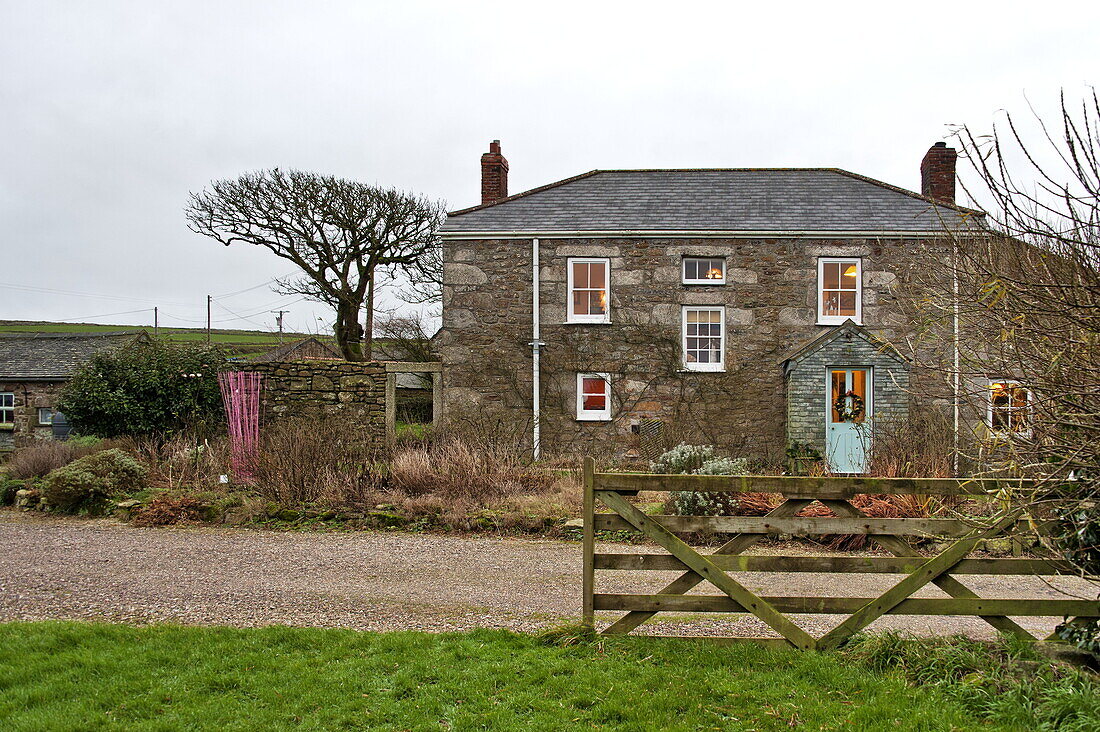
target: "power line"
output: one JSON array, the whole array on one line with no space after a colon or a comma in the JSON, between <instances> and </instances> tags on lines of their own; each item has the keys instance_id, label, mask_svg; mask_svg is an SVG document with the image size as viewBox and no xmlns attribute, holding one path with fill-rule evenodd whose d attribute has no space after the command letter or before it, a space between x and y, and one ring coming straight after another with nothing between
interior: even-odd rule
<instances>
[{"instance_id":1,"label":"power line","mask_svg":"<svg viewBox=\"0 0 1100 732\"><path fill-rule=\"evenodd\" d=\"M158 304L165 301L157 299L142 298L118 295L111 295L73 291L51 288L46 288L10 283L0 283L0 287L30 292L39 292L49 294L85 297L98 299ZM170 302L170 304L181 305L187 304L180 302Z\"/></svg>"},{"instance_id":2,"label":"power line","mask_svg":"<svg viewBox=\"0 0 1100 732\"><path fill-rule=\"evenodd\" d=\"M77 317L58 319L54 319L55 322L81 321L93 318L96 318L130 314L144 312L153 312L154 308L145 308L143 309L102 314L81 316Z\"/></svg>"}]
</instances>

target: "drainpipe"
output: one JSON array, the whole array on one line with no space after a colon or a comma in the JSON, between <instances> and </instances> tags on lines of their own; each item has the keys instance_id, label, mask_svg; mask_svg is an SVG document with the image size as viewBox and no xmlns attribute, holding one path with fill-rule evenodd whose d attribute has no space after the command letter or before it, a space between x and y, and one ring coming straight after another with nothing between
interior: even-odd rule
<instances>
[{"instance_id":1,"label":"drainpipe","mask_svg":"<svg viewBox=\"0 0 1100 732\"><path fill-rule=\"evenodd\" d=\"M540 457L540 349L544 344L540 339L540 281L539 238L532 238L532 340L529 344L532 348L533 363L532 410L532 420L533 460L538 461Z\"/></svg>"},{"instance_id":2,"label":"drainpipe","mask_svg":"<svg viewBox=\"0 0 1100 732\"><path fill-rule=\"evenodd\" d=\"M960 367L961 363L960 352L960 334L959 330L960 320L958 266L958 243L956 238L952 236L953 249L952 255L953 317L953 385L954 389L953 402L953 472L956 478L959 473L960 417L961 381Z\"/></svg>"}]
</instances>

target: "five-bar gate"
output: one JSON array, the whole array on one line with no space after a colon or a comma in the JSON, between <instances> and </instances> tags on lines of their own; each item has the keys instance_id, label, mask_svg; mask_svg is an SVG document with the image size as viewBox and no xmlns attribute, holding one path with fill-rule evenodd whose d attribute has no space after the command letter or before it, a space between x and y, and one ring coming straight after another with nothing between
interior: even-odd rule
<instances>
[{"instance_id":1,"label":"five-bar gate","mask_svg":"<svg viewBox=\"0 0 1100 732\"><path fill-rule=\"evenodd\" d=\"M1057 560L968 558L980 541L1011 534L1021 526L1020 512L1005 513L984 526L954 518L867 518L850 500L857 494L988 495L1001 489L1025 489L1027 481L982 479L887 479L848 477L720 476L596 473L593 458L584 459L584 539L583 610L585 622L594 627L596 610L626 612L601 632L605 634L628 633L661 611L751 613L776 631L782 638L726 639L790 645L805 649L834 649L882 615L967 615L980 617L996 629L1037 641L1009 616L1064 616L1082 618L1100 617L1100 602L1081 599L983 599L958 578L968 575L1071 575L1071 567ZM882 573L905 576L877 597L760 596L743 585L730 572ZM785 500L764 517L646 515L627 499L643 491L765 492L781 494ZM767 535L864 534L894 557L756 556L742 553ZM682 572L673 582L648 594L612 594L595 592L596 570L654 570ZM595 531L639 531L668 553L596 553ZM799 613L848 615L841 623L820 638L813 638L788 617ZM689 532L732 534L713 554L701 554L675 534ZM949 537L955 540L935 556L924 557L903 536ZM796 514L815 500L832 510L834 517L800 517ZM913 598L913 594L930 583L945 591L947 598ZM722 594L700 595L686 593L706 581ZM611 511L596 513L597 502Z\"/></svg>"}]
</instances>

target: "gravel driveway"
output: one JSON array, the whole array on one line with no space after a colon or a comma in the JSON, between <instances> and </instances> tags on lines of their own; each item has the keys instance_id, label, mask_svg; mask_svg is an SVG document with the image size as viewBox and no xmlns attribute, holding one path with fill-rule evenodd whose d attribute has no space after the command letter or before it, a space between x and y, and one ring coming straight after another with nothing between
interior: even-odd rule
<instances>
[{"instance_id":1,"label":"gravel driveway","mask_svg":"<svg viewBox=\"0 0 1100 732\"><path fill-rule=\"evenodd\" d=\"M206 625L252 626L278 624L386 631L403 629L443 631L488 627L527 631L577 618L580 613L580 543L506 538L463 537L390 532L304 533L208 527L142 529L108 519L86 520L0 510L0 620L95 619L136 623L165 622ZM763 594L869 595L886 589L895 576L847 576L839 589L835 577L811 574L779 575L752 573L738 579ZM672 615L644 627L648 633L770 635L772 631L754 618L739 615L724 619ZM917 633L963 632L978 637L989 637L992 631L978 619L899 617L879 619L871 629L904 628ZM1064 597L1043 579L964 577L964 581L985 597ZM653 591L676 574L649 572L600 572L598 591ZM797 623L817 635L839 621L835 616L797 616ZM1035 632L1049 633L1058 619L1029 618L1019 622ZM1081 586L1060 578L1063 588L1077 590L1077 596L1096 597ZM637 547L606 545L605 550L637 551ZM916 596L943 596L930 586Z\"/></svg>"}]
</instances>

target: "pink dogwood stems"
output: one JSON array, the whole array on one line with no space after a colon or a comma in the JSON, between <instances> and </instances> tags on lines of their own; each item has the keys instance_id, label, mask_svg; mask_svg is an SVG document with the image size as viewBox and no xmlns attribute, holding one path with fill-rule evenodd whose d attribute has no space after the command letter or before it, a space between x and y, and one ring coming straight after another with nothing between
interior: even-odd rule
<instances>
[{"instance_id":1,"label":"pink dogwood stems","mask_svg":"<svg viewBox=\"0 0 1100 732\"><path fill-rule=\"evenodd\" d=\"M260 409L260 400L262 385L262 375L258 373L235 371L226 371L219 374L218 379L225 407L230 443L231 469L236 479L246 482L251 480L259 443Z\"/></svg>"}]
</instances>

